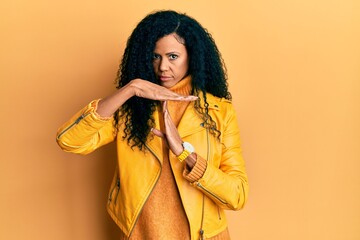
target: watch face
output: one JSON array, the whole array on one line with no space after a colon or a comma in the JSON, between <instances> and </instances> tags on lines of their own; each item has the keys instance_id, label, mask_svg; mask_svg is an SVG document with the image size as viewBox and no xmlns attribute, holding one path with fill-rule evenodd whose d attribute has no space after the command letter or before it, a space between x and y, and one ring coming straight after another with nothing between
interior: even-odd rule
<instances>
[{"instance_id":1,"label":"watch face","mask_svg":"<svg viewBox=\"0 0 360 240\"><path fill-rule=\"evenodd\" d=\"M183 142L183 145L184 149L192 153L193 152L195 151L194 147L188 142Z\"/></svg>"}]
</instances>

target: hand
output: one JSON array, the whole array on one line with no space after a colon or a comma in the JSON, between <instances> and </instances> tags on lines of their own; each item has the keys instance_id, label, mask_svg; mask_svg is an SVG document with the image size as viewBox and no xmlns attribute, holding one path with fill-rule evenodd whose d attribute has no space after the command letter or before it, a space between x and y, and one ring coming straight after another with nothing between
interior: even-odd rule
<instances>
[{"instance_id":1,"label":"hand","mask_svg":"<svg viewBox=\"0 0 360 240\"><path fill-rule=\"evenodd\" d=\"M165 129L165 133L163 133L157 129L152 129L152 132L157 136L165 139L170 149L176 156L180 155L183 151L182 140L179 134L175 125L172 120L167 108L167 103L165 100L163 103L163 112Z\"/></svg>"},{"instance_id":2,"label":"hand","mask_svg":"<svg viewBox=\"0 0 360 240\"><path fill-rule=\"evenodd\" d=\"M192 101L197 100L198 97L194 96L184 96L176 93L166 88L161 86L142 79L133 79L129 84L132 88L134 92L134 95L139 97L144 98L155 100L166 101L166 100L181 101Z\"/></svg>"},{"instance_id":3,"label":"hand","mask_svg":"<svg viewBox=\"0 0 360 240\"><path fill-rule=\"evenodd\" d=\"M121 88L117 91L111 95L99 101L97 111L98 114L103 117L109 117L113 115L115 111L121 107L127 100L134 96L155 100L166 101L166 100L181 101L194 101L199 97L193 96L186 96L180 95L166 88L161 86L142 79L134 79L125 86Z\"/></svg>"}]
</instances>

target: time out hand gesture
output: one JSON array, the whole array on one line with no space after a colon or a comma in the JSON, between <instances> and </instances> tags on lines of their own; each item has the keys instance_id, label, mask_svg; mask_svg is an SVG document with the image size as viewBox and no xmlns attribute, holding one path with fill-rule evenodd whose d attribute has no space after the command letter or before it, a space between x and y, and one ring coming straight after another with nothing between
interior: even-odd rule
<instances>
[{"instance_id":1,"label":"time out hand gesture","mask_svg":"<svg viewBox=\"0 0 360 240\"><path fill-rule=\"evenodd\" d=\"M179 134L175 125L172 120L167 108L167 103L168 102L164 101L163 106L163 113L164 119L165 131L164 133L157 129L152 128L152 131L155 135L164 139L165 139L171 151L177 156L178 156L182 153L184 149L182 145L183 142ZM192 169L196 162L196 156L193 155L195 154L191 154L185 159L186 164L189 169Z\"/></svg>"},{"instance_id":2,"label":"time out hand gesture","mask_svg":"<svg viewBox=\"0 0 360 240\"><path fill-rule=\"evenodd\" d=\"M134 79L128 83L128 84L121 88L113 94L101 100L98 105L97 112L100 116L105 117L109 117L118 109L129 99L134 96L155 100L166 101L166 100L181 101L193 101L198 98L195 96L186 96L180 95L164 87L150 82L142 79Z\"/></svg>"},{"instance_id":3,"label":"time out hand gesture","mask_svg":"<svg viewBox=\"0 0 360 240\"><path fill-rule=\"evenodd\" d=\"M183 101L193 101L197 99L197 97L195 96L186 96L180 95L162 86L140 79L134 79L129 83L132 87L135 95L139 97L155 100L166 101L166 100Z\"/></svg>"},{"instance_id":4,"label":"time out hand gesture","mask_svg":"<svg viewBox=\"0 0 360 240\"><path fill-rule=\"evenodd\" d=\"M167 108L167 103L165 100L163 103L163 115L164 119L165 131L164 133L160 131L157 129L152 129L152 131L155 135L165 139L170 149L176 156L180 155L183 151L182 140L179 134L175 125L172 120Z\"/></svg>"}]
</instances>

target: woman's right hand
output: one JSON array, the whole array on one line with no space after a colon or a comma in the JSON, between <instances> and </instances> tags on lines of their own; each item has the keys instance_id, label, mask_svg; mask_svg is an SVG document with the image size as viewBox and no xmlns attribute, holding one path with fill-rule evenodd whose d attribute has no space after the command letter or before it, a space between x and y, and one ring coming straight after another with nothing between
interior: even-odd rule
<instances>
[{"instance_id":1,"label":"woman's right hand","mask_svg":"<svg viewBox=\"0 0 360 240\"><path fill-rule=\"evenodd\" d=\"M111 95L99 101L98 106L96 112L102 117L108 117L112 116L114 112L118 109L129 99L134 96L145 98L153 100L165 101L169 100L174 101L195 101L199 97L193 96L184 96L176 93L166 88L161 86L142 79L134 79Z\"/></svg>"},{"instance_id":2,"label":"woman's right hand","mask_svg":"<svg viewBox=\"0 0 360 240\"><path fill-rule=\"evenodd\" d=\"M169 100L176 101L193 101L197 99L197 97L195 96L184 96L176 93L164 87L150 82L142 79L134 79L129 83L132 88L133 88L134 94L136 96L149 99L156 100L165 101Z\"/></svg>"}]
</instances>

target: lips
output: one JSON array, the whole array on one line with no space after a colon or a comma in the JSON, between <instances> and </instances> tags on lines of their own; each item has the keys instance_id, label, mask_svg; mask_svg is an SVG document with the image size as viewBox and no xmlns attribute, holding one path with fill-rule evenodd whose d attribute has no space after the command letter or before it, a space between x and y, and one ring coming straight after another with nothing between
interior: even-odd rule
<instances>
[{"instance_id":1,"label":"lips","mask_svg":"<svg viewBox=\"0 0 360 240\"><path fill-rule=\"evenodd\" d=\"M159 79L162 81L166 81L171 79L171 77L169 76L159 76Z\"/></svg>"}]
</instances>

